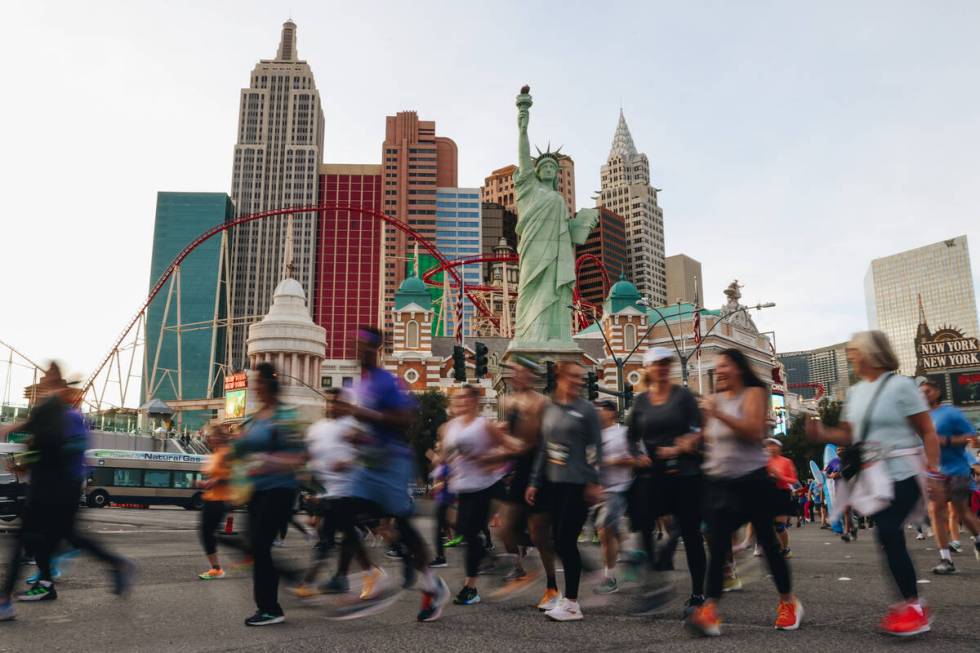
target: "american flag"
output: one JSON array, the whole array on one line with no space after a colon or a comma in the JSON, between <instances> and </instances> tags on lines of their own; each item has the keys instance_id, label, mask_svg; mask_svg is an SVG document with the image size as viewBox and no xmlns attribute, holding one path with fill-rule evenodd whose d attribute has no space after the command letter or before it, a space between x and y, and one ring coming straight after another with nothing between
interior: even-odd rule
<instances>
[{"instance_id":1,"label":"american flag","mask_svg":"<svg viewBox=\"0 0 980 653\"><path fill-rule=\"evenodd\" d=\"M701 311L699 303L699 298L695 290L694 304L693 333L693 337L696 349L696 355L699 360L701 355L700 345L702 341L701 328Z\"/></svg>"}]
</instances>

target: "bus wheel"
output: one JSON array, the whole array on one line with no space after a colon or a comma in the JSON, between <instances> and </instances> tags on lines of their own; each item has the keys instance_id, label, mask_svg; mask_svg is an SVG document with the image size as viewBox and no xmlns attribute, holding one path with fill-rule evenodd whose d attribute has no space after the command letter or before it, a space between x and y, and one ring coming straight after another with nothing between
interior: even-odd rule
<instances>
[{"instance_id":1,"label":"bus wheel","mask_svg":"<svg viewBox=\"0 0 980 653\"><path fill-rule=\"evenodd\" d=\"M87 499L88 507L103 508L108 506L110 502L108 494L101 489L90 494Z\"/></svg>"},{"instance_id":2,"label":"bus wheel","mask_svg":"<svg viewBox=\"0 0 980 653\"><path fill-rule=\"evenodd\" d=\"M186 503L185 508L189 510L193 510L197 511L203 509L204 505L204 501L201 493L198 492L194 494L187 504Z\"/></svg>"}]
</instances>

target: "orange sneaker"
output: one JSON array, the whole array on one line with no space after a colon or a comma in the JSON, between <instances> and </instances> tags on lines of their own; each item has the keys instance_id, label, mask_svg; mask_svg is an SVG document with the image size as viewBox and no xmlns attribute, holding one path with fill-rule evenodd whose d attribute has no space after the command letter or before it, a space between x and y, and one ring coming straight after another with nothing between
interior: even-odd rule
<instances>
[{"instance_id":1,"label":"orange sneaker","mask_svg":"<svg viewBox=\"0 0 980 653\"><path fill-rule=\"evenodd\" d=\"M378 581L385 577L386 573L379 567L374 567L368 575L364 579L360 596L361 599L366 600L373 598L376 593L376 588Z\"/></svg>"},{"instance_id":2,"label":"orange sneaker","mask_svg":"<svg viewBox=\"0 0 980 653\"><path fill-rule=\"evenodd\" d=\"M225 577L225 571L220 568L212 568L198 575L198 578L202 580L209 580L220 579Z\"/></svg>"},{"instance_id":3,"label":"orange sneaker","mask_svg":"<svg viewBox=\"0 0 980 653\"><path fill-rule=\"evenodd\" d=\"M687 629L698 635L706 637L716 637L721 635L720 625L721 623L717 613L717 607L712 601L699 607L688 616L685 621L685 625Z\"/></svg>"},{"instance_id":4,"label":"orange sneaker","mask_svg":"<svg viewBox=\"0 0 980 653\"><path fill-rule=\"evenodd\" d=\"M312 598L319 595L319 591L313 586L302 584L291 589L291 591L296 598L303 600Z\"/></svg>"},{"instance_id":5,"label":"orange sneaker","mask_svg":"<svg viewBox=\"0 0 980 653\"><path fill-rule=\"evenodd\" d=\"M795 597L792 602L780 601L777 610L777 618L775 624L775 628L779 630L797 630L801 623L803 616L803 606Z\"/></svg>"},{"instance_id":6,"label":"orange sneaker","mask_svg":"<svg viewBox=\"0 0 980 653\"><path fill-rule=\"evenodd\" d=\"M544 611L548 611L557 607L562 597L560 593L557 589L547 589L537 605L537 609Z\"/></svg>"},{"instance_id":7,"label":"orange sneaker","mask_svg":"<svg viewBox=\"0 0 980 653\"><path fill-rule=\"evenodd\" d=\"M882 631L893 636L906 637L927 633L931 628L931 617L928 610L920 604L914 605L906 603L895 607L885 616L881 623Z\"/></svg>"}]
</instances>

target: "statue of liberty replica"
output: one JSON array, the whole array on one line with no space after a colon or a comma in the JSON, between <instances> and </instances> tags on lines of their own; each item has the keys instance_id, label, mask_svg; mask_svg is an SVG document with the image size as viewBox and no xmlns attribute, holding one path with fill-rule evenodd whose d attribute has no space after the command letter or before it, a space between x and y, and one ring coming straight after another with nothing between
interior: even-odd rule
<instances>
[{"instance_id":1,"label":"statue of liberty replica","mask_svg":"<svg viewBox=\"0 0 980 653\"><path fill-rule=\"evenodd\" d=\"M564 197L558 192L560 150L539 152L536 159L531 156L528 134L529 112L532 102L529 86L524 86L517 98L519 138L519 168L514 175L518 221L517 225L519 264L519 280L514 337L508 352L523 351L543 354L580 351L571 334L573 290L575 282L575 245L584 244L599 217L598 209L584 209L571 219Z\"/></svg>"}]
</instances>

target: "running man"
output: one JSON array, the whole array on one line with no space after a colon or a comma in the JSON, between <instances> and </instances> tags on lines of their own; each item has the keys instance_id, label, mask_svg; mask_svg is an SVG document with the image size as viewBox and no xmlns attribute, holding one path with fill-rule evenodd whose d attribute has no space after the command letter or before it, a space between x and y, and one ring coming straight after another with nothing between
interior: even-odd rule
<instances>
[{"instance_id":1,"label":"running man","mask_svg":"<svg viewBox=\"0 0 980 653\"><path fill-rule=\"evenodd\" d=\"M780 552L786 559L792 556L789 544L789 532L788 528L792 515L796 512L794 488L799 482L795 466L789 458L782 456L782 442L774 437L765 439L765 444L769 457L767 468L769 475L774 479L777 488L782 494L780 502L782 506L778 508L780 514L775 517L774 526L780 545Z\"/></svg>"},{"instance_id":2,"label":"running man","mask_svg":"<svg viewBox=\"0 0 980 653\"><path fill-rule=\"evenodd\" d=\"M530 536L530 543L537 548L546 577L546 590L536 605L539 610L546 611L557 607L560 597L557 585L550 516L547 511L547 502L539 500L538 505L528 505L525 496L532 470L540 447L542 418L549 403L548 398L534 390L534 383L541 371L540 366L529 358L517 355L511 363L512 376L510 380L512 391L501 400L501 410L507 422L510 435L518 439L522 445L518 451L507 456L513 463L514 468L505 499L506 503L501 534L507 552L518 555L518 564L505 578L506 583L495 595L500 596L512 595L529 586L538 575L525 570L521 559L526 529Z\"/></svg>"},{"instance_id":3,"label":"running man","mask_svg":"<svg viewBox=\"0 0 980 653\"><path fill-rule=\"evenodd\" d=\"M632 481L632 469L636 460L630 453L626 427L618 423L618 411L615 402L608 399L597 403L602 429L602 460L600 468L600 479L602 487L602 501L599 518L599 533L604 562L604 581L593 589L598 594L608 594L618 591L618 581L615 574L616 563L621 543L620 524L625 513L628 500L628 494Z\"/></svg>"},{"instance_id":4,"label":"running man","mask_svg":"<svg viewBox=\"0 0 980 653\"><path fill-rule=\"evenodd\" d=\"M966 446L977 437L976 430L972 424L957 407L942 404L943 390L929 379L920 384L920 388L930 408L930 414L940 441L940 472L943 477L943 491L940 496L930 497L930 514L934 528L935 541L940 553L940 563L931 571L941 575L953 574L956 570L950 554L951 540L956 538L957 533L949 531L948 507L952 505L952 513L974 536L974 552L976 559L980 562L980 519L970 510L971 480L971 469Z\"/></svg>"},{"instance_id":5,"label":"running man","mask_svg":"<svg viewBox=\"0 0 980 653\"><path fill-rule=\"evenodd\" d=\"M583 616L577 599L582 568L577 539L586 520L589 505L597 503L601 497L597 464L602 458L602 438L598 414L591 404L581 398L584 369L575 361L560 361L556 366L556 387L553 403L546 409L542 422L542 442L526 494L527 503L534 506L546 503L550 506L556 552L563 563L565 578L565 594L556 607L544 612L547 617L556 621L582 620Z\"/></svg>"},{"instance_id":6,"label":"running man","mask_svg":"<svg viewBox=\"0 0 980 653\"><path fill-rule=\"evenodd\" d=\"M451 596L448 585L429 569L430 556L424 540L409 520L414 508L408 486L416 479L413 450L405 441L405 432L415 418L416 402L391 373L379 367L379 356L384 340L382 332L374 327L362 326L358 332L357 347L362 369L360 383L356 391L357 403L351 414L366 427L366 432L358 438L360 461L350 480L351 505L347 507L344 520L347 525L363 514L378 518L392 517L398 533L399 541L406 553L405 587L411 586L413 572L417 572L423 597L417 619L424 622L435 621L440 617Z\"/></svg>"},{"instance_id":7,"label":"running man","mask_svg":"<svg viewBox=\"0 0 980 653\"><path fill-rule=\"evenodd\" d=\"M123 595L132 583L133 563L112 553L77 530L76 521L84 474L84 455L88 439L88 430L83 417L70 403L78 399L77 393L70 390L56 363L51 363L38 385L42 400L31 412L26 421L0 428L0 439L15 431L31 433L27 449L21 460L31 469L20 534L11 549L5 584L0 591L0 621L15 619L15 612L11 601L20 570L21 554L25 546L34 551L40 575L29 590L18 595L18 600L31 602L57 600L51 567L51 557L65 539L110 565L114 594Z\"/></svg>"}]
</instances>

